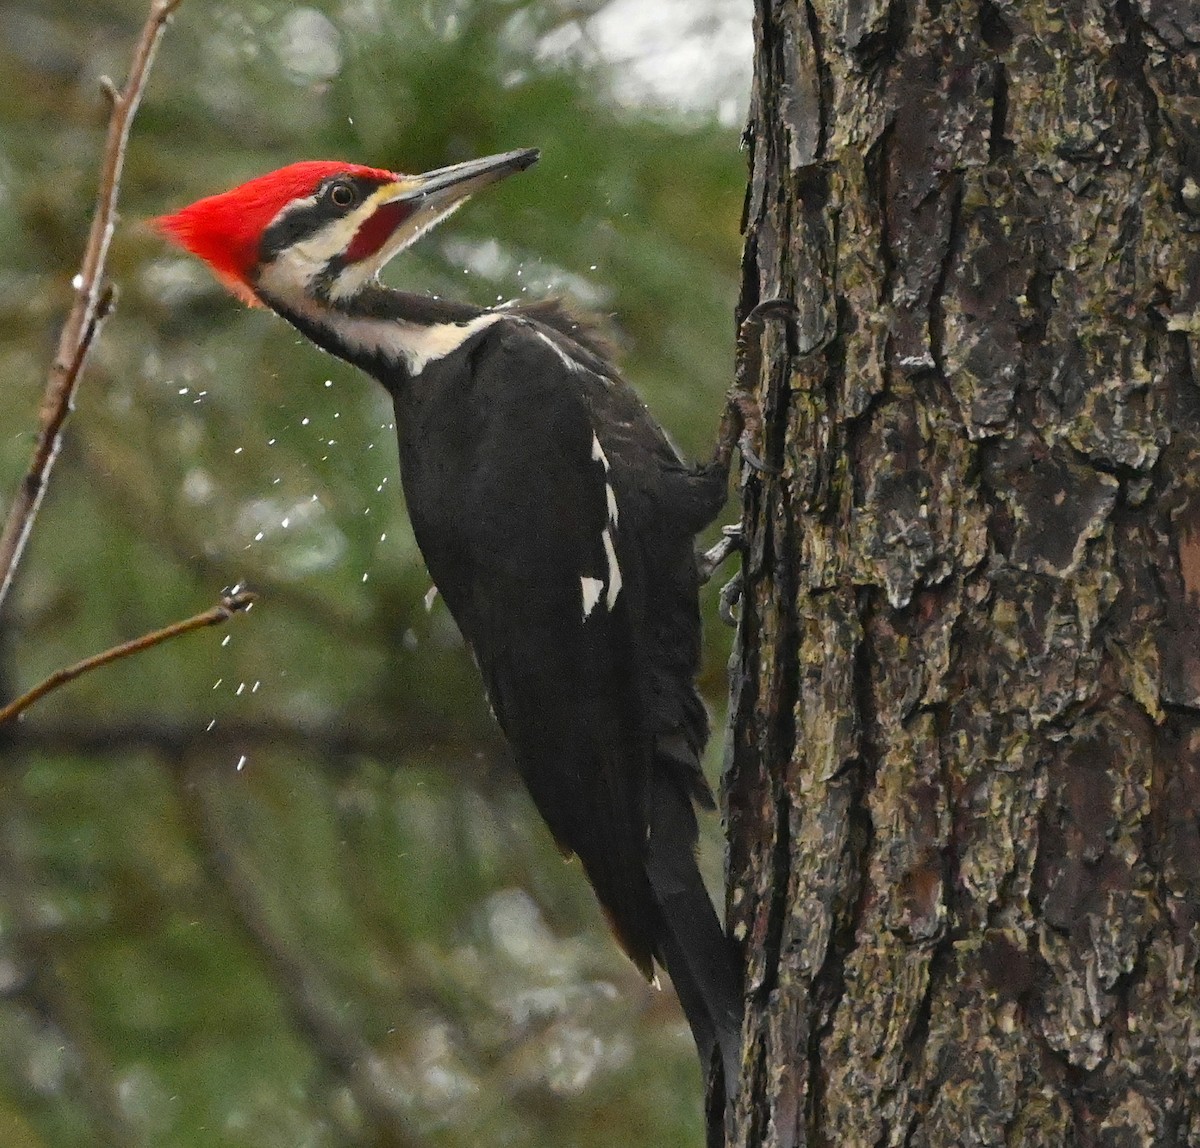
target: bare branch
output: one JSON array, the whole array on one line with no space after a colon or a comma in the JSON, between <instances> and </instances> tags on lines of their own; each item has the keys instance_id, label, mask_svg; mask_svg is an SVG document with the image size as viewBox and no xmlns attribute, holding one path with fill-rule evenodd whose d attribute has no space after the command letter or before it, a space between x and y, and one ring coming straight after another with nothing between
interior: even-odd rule
<instances>
[{"instance_id":1,"label":"bare branch","mask_svg":"<svg viewBox=\"0 0 1200 1148\"><path fill-rule=\"evenodd\" d=\"M182 0L154 0L134 51L128 78L122 91L109 83L104 89L112 109L105 146L97 202L76 285L75 301L64 325L39 407L39 431L30 466L14 497L0 537L0 606L6 597L41 502L61 441L62 428L73 406L74 395L88 351L115 297L110 289L102 286L108 251L116 219L116 207L127 141L159 40L170 17Z\"/></svg>"},{"instance_id":2,"label":"bare branch","mask_svg":"<svg viewBox=\"0 0 1200 1148\"><path fill-rule=\"evenodd\" d=\"M249 609L257 597L252 593L244 591L223 597L217 605L206 611L129 641L55 672L34 688L0 709L0 726L21 713L46 694L90 671L117 660L153 647L166 641L201 628L224 623L236 613Z\"/></svg>"}]
</instances>

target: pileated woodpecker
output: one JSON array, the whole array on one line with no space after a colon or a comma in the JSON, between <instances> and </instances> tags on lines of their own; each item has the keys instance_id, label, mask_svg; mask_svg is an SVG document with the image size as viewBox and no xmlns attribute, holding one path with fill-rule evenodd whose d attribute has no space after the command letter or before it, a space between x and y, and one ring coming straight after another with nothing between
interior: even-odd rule
<instances>
[{"instance_id":1,"label":"pileated woodpecker","mask_svg":"<svg viewBox=\"0 0 1200 1148\"><path fill-rule=\"evenodd\" d=\"M477 660L489 700L532 797L562 852L578 856L620 944L648 979L663 964L675 985L707 1073L718 1061L730 1096L739 1076L742 1003L738 965L696 868L697 807L715 806L698 761L708 736L707 714L693 683L701 650L695 535L715 518L725 499L733 442L742 421L728 412L713 462L689 466L611 363L597 334L555 302L482 307L391 290L376 279L384 264L480 189L536 162L533 149L508 152L413 176L337 162L299 162L158 219L162 233L204 260L238 298L273 309L317 345L375 377L391 394L397 417L401 474L413 528L429 572Z\"/></svg>"}]
</instances>

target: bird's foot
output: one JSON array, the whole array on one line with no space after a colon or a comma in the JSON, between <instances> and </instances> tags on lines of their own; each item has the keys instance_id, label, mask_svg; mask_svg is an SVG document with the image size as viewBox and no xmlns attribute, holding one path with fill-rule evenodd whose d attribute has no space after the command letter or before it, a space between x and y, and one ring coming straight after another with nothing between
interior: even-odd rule
<instances>
[{"instance_id":1,"label":"bird's foot","mask_svg":"<svg viewBox=\"0 0 1200 1148\"><path fill-rule=\"evenodd\" d=\"M742 598L744 586L744 572L740 569L730 581L723 586L720 592L718 602L718 614L721 620L729 627L736 628L738 624L738 616L735 611Z\"/></svg>"},{"instance_id":2,"label":"bird's foot","mask_svg":"<svg viewBox=\"0 0 1200 1148\"><path fill-rule=\"evenodd\" d=\"M760 456L756 444L763 441L764 423L761 406L756 397L748 392L736 390L729 395L730 404L736 409L741 428L738 438L738 449L745 462L757 473L774 475L779 473L778 469L766 463Z\"/></svg>"},{"instance_id":3,"label":"bird's foot","mask_svg":"<svg viewBox=\"0 0 1200 1148\"><path fill-rule=\"evenodd\" d=\"M746 463L756 472L766 474L778 473L777 469L770 466L761 458L756 443L761 441L764 423L760 404L753 394L735 385L728 393L725 409L718 434L717 446L714 455L714 462L728 474L735 445Z\"/></svg>"},{"instance_id":4,"label":"bird's foot","mask_svg":"<svg viewBox=\"0 0 1200 1148\"><path fill-rule=\"evenodd\" d=\"M716 572L733 553L740 552L743 542L743 527L739 522L722 527L722 537L709 549L696 557L700 584L707 584Z\"/></svg>"},{"instance_id":5,"label":"bird's foot","mask_svg":"<svg viewBox=\"0 0 1200 1148\"><path fill-rule=\"evenodd\" d=\"M712 579L718 569L734 552L741 553L744 545L744 530L739 522L723 527L721 539L708 550L697 557L697 565L701 584L705 584ZM736 607L741 598L743 587L743 573L739 570L728 583L723 586L719 594L718 605L719 616L724 623L732 627L737 625Z\"/></svg>"},{"instance_id":6,"label":"bird's foot","mask_svg":"<svg viewBox=\"0 0 1200 1148\"><path fill-rule=\"evenodd\" d=\"M764 420L761 405L751 389L751 380L757 378L762 360L752 336L758 334L767 320L782 320L790 322L797 314L797 307L786 299L772 298L758 303L743 319L738 332L738 370L733 387L729 391L719 432L714 461L728 472L735 445L747 465L759 474L778 474L778 469L764 462L758 447L763 438Z\"/></svg>"},{"instance_id":7,"label":"bird's foot","mask_svg":"<svg viewBox=\"0 0 1200 1148\"><path fill-rule=\"evenodd\" d=\"M798 307L789 300L778 297L774 297L761 301L751 309L739 327L739 344L744 343L753 329L760 326L768 319L794 319L799 313Z\"/></svg>"}]
</instances>

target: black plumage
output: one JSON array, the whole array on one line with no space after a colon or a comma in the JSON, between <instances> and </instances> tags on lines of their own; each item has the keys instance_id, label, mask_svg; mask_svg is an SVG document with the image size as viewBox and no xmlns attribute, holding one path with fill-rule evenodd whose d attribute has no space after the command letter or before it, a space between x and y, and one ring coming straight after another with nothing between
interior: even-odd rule
<instances>
[{"instance_id":1,"label":"black plumage","mask_svg":"<svg viewBox=\"0 0 1200 1148\"><path fill-rule=\"evenodd\" d=\"M417 177L325 164L298 165L197 204L162 222L164 230L209 261L234 290L271 307L322 348L368 371L389 391L395 405L402 481L414 532L430 574L475 656L489 700L529 792L562 852L577 855L622 946L647 977L663 965L672 977L706 1069L719 1062L728 1093L735 1087L740 1059L741 988L734 955L695 863L697 809L715 806L699 762L710 730L695 684L701 641L695 535L715 518L726 498L729 446L706 465L688 465L614 366L603 339L555 302L484 308L391 290L374 280L377 268L474 189L534 162L536 152L514 152ZM259 212L263 224L257 248L247 247L245 212Z\"/></svg>"}]
</instances>

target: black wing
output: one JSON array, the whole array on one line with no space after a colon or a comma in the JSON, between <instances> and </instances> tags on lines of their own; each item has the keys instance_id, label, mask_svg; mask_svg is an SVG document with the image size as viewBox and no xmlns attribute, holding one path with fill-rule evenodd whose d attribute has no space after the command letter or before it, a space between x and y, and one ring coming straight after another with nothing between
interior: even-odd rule
<instances>
[{"instance_id":1,"label":"black wing","mask_svg":"<svg viewBox=\"0 0 1200 1148\"><path fill-rule=\"evenodd\" d=\"M719 1046L727 1082L737 1079L741 1006L738 969L694 860L697 825L693 803L713 804L698 761L707 736L707 714L693 684L701 648L693 535L716 515L726 495L723 469L687 467L639 400L591 345L577 342L561 327L517 315L499 322L397 394L402 465L410 515L429 569L476 656L493 706L536 805L562 848L578 855L620 942L647 977L660 960L672 975L706 1070Z\"/></svg>"},{"instance_id":2,"label":"black wing","mask_svg":"<svg viewBox=\"0 0 1200 1148\"><path fill-rule=\"evenodd\" d=\"M635 512L621 510L609 461L597 438L588 406L559 351L529 321L505 320L471 347L470 395L456 395L456 411L443 394L428 406L446 422L403 429L423 436L421 452L402 452L410 514L431 574L475 656L491 703L528 789L561 849L578 855L623 946L648 976L652 974L654 923L645 863L649 779L655 738L645 718L635 626L646 608L645 572L629 539L640 531ZM412 473L417 465L436 468L436 473ZM413 386L437 385L436 378L423 378Z\"/></svg>"}]
</instances>

